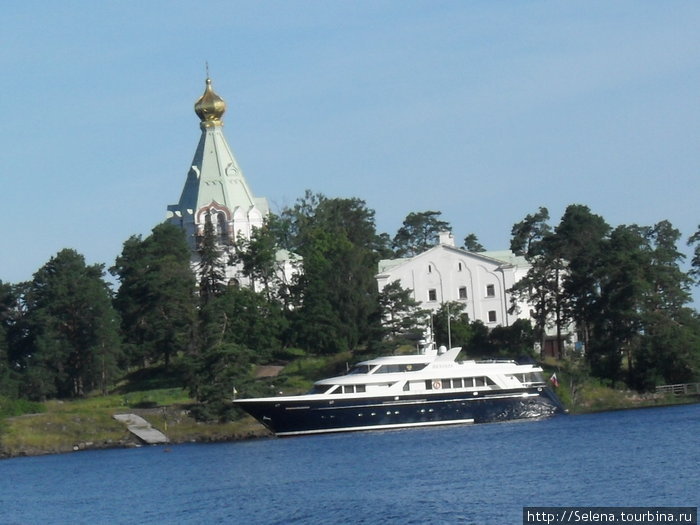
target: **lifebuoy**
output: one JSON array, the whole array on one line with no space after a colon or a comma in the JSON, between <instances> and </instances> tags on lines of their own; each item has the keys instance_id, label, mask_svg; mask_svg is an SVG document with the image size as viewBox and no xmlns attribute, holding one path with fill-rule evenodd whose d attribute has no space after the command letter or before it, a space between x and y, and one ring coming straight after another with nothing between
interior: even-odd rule
<instances>
[{"instance_id":1,"label":"lifebuoy","mask_svg":"<svg viewBox=\"0 0 700 525\"><path fill-rule=\"evenodd\" d=\"M433 382L433 388L436 389L440 389L442 385L441 386L441 381L437 380L436 380L434 381Z\"/></svg>"}]
</instances>

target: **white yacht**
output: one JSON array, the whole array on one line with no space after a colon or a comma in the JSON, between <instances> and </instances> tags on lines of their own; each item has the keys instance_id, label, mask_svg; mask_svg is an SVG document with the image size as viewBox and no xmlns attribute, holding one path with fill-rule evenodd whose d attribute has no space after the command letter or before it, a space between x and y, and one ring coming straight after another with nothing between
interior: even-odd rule
<instances>
[{"instance_id":1,"label":"white yacht","mask_svg":"<svg viewBox=\"0 0 700 525\"><path fill-rule=\"evenodd\" d=\"M310 392L300 395L234 400L237 404L278 436L423 426L489 422L548 416L565 411L562 404L544 380L541 368L534 364L523 364L508 360L476 361L456 361L461 348L435 350L433 343L428 343L419 354L380 357L358 363L344 375L317 381Z\"/></svg>"}]
</instances>

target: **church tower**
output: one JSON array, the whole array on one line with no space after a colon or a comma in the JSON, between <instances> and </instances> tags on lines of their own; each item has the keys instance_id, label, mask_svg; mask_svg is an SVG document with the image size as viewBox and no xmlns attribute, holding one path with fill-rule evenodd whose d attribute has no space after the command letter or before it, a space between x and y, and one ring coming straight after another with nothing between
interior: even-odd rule
<instances>
[{"instance_id":1,"label":"church tower","mask_svg":"<svg viewBox=\"0 0 700 525\"><path fill-rule=\"evenodd\" d=\"M239 238L249 239L253 228L261 228L264 218L270 213L267 199L254 196L224 136L222 117L227 108L223 99L212 90L211 79L207 78L204 94L195 102L194 109L200 120L201 136L178 203L168 206L167 220L185 230L192 255L193 267L198 263L197 246L204 232L205 223L208 215L214 227L222 251L227 252ZM227 266L227 279L236 279L236 269Z\"/></svg>"}]
</instances>

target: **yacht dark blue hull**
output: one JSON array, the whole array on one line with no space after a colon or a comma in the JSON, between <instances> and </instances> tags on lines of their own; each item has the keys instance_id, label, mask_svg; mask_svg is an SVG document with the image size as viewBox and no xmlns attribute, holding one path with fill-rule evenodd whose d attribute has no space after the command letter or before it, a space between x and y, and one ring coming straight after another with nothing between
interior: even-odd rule
<instances>
[{"instance_id":1,"label":"yacht dark blue hull","mask_svg":"<svg viewBox=\"0 0 700 525\"><path fill-rule=\"evenodd\" d=\"M418 426L495 422L518 419L547 417L564 411L562 404L553 392L547 387L532 387L514 390L420 393L395 396L357 397L337 399L320 399L316 396L236 400L237 404L278 436L284 436L347 431L372 430Z\"/></svg>"}]
</instances>

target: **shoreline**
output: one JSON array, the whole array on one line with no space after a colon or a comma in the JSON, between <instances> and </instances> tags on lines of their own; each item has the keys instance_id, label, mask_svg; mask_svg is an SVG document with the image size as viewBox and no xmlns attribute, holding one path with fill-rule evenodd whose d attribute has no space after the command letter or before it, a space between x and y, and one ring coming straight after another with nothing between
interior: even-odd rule
<instances>
[{"instance_id":1,"label":"shoreline","mask_svg":"<svg viewBox=\"0 0 700 525\"><path fill-rule=\"evenodd\" d=\"M231 423L195 423L193 428L187 421L180 425L176 422L167 423L161 426L168 433L169 441L165 443L150 445L142 442L122 425L116 422L115 424L121 432L118 438L108 437L101 439L97 437L73 440L70 435L58 435L59 441L53 446L43 448L25 443L16 444L9 450L4 447L3 435L0 431L0 460L58 454L65 454L93 450L104 450L122 448L138 448L146 446L161 446L166 451L169 446L191 443L221 443L273 438L275 436L250 416ZM622 406L597 407L599 406L578 407L574 410L568 409L567 415L577 415L616 411L667 407L700 403L698 397L679 397L647 400ZM150 409L148 410L133 410L153 419L159 414L166 414L163 409ZM9 421L21 419L38 418L43 414L31 414L8 419Z\"/></svg>"},{"instance_id":2,"label":"shoreline","mask_svg":"<svg viewBox=\"0 0 700 525\"><path fill-rule=\"evenodd\" d=\"M205 433L201 435L170 439L166 443L149 444L130 434L123 439L115 440L109 439L102 441L85 440L68 443L67 441L55 447L41 449L29 446L10 451L0 448L0 461L14 458L76 453L87 451L136 448L147 447L165 447L193 443L217 443L246 441L256 439L263 439L275 437L260 424L260 428L254 428L232 433L219 433L212 435ZM215 426L209 423L208 427Z\"/></svg>"}]
</instances>

